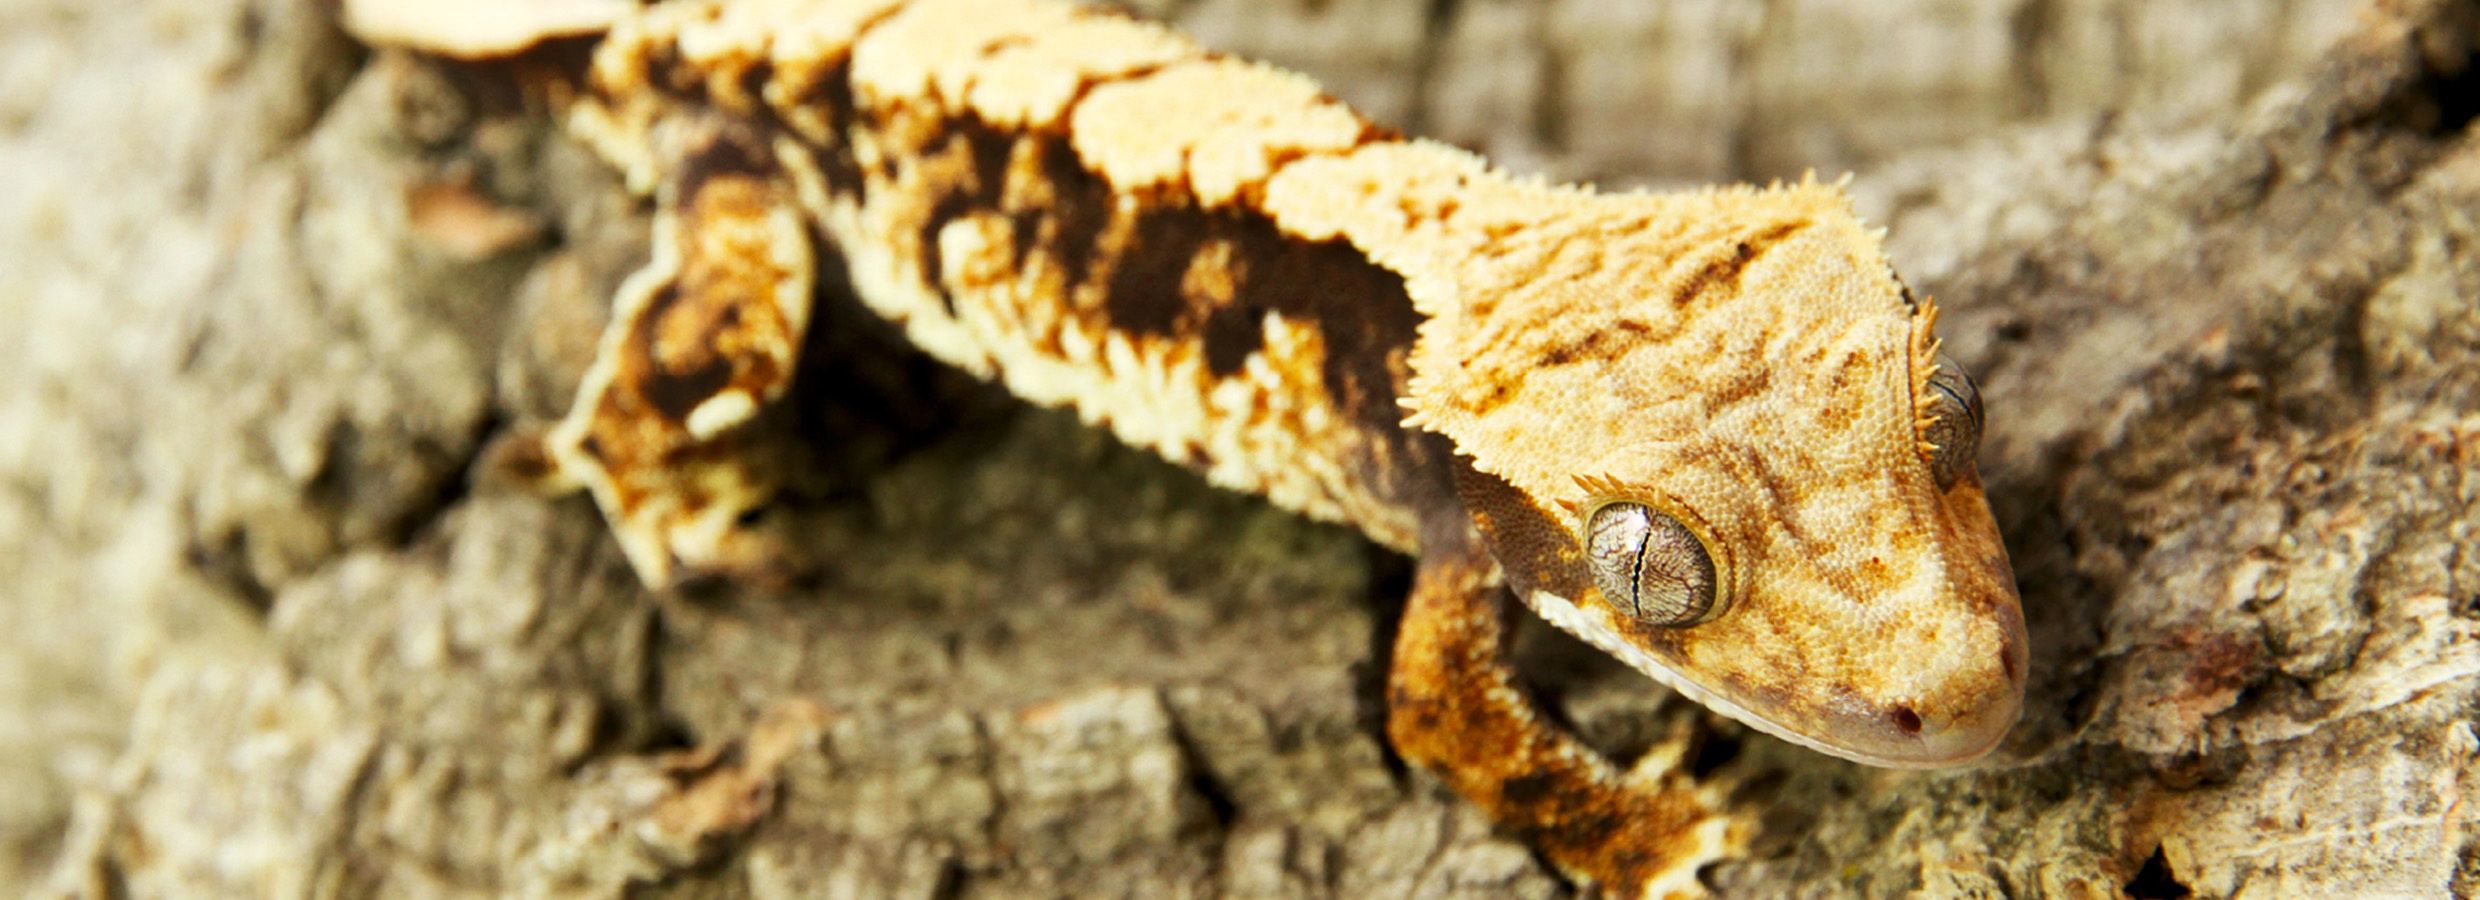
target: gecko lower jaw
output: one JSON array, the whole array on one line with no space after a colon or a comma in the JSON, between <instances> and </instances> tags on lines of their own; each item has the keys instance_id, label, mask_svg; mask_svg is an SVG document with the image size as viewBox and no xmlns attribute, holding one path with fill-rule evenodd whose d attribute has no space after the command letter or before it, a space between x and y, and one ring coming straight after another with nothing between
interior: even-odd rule
<instances>
[{"instance_id":1,"label":"gecko lower jaw","mask_svg":"<svg viewBox=\"0 0 2480 900\"><path fill-rule=\"evenodd\" d=\"M1867 765L1900 769L1929 769L1951 767L1973 762L1994 750L2019 716L2020 696L2012 691L1984 703L1960 720L1924 721L1905 707L1890 715L1872 712L1845 714L1797 727L1761 714L1668 670L1657 671L1640 666L1648 675L1709 708L1775 737L1828 755Z\"/></svg>"},{"instance_id":2,"label":"gecko lower jaw","mask_svg":"<svg viewBox=\"0 0 2480 900\"><path fill-rule=\"evenodd\" d=\"M1961 682L1944 694L1965 699L1948 707L1957 712L1924 716L1909 706L1860 706L1803 717L1797 722L1775 715L1767 715L1672 668L1599 627L1565 598L1546 591L1533 591L1527 597L1537 613L1667 687L1712 710L1765 733L1821 753L1864 764L1889 768L1924 769L1966 764L1992 752L2020 716L2022 686L1997 669L1959 673Z\"/></svg>"},{"instance_id":3,"label":"gecko lower jaw","mask_svg":"<svg viewBox=\"0 0 2480 900\"><path fill-rule=\"evenodd\" d=\"M1963 765L1984 757L1996 748L2017 718L2017 702L2008 702L1962 723L1922 724L1915 733L1887 726L1885 717L1877 717L1866 726L1855 725L1840 733L1858 738L1838 745L1794 739L1826 753L1865 764L1889 768L1926 769Z\"/></svg>"}]
</instances>

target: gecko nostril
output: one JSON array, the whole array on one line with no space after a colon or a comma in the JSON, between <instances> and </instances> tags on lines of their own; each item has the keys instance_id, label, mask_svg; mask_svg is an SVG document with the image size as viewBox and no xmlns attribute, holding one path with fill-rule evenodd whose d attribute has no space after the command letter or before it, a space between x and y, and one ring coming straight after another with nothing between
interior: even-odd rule
<instances>
[{"instance_id":1,"label":"gecko nostril","mask_svg":"<svg viewBox=\"0 0 2480 900\"><path fill-rule=\"evenodd\" d=\"M1888 717L1896 729L1907 735L1918 735L1924 723L1918 713L1909 706L1899 705L1892 708Z\"/></svg>"}]
</instances>

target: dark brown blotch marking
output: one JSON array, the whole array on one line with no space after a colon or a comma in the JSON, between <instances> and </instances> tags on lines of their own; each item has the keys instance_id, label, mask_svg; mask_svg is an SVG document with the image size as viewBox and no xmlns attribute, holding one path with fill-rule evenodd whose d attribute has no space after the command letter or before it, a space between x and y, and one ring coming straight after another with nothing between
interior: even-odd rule
<instances>
[{"instance_id":1,"label":"dark brown blotch marking","mask_svg":"<svg viewBox=\"0 0 2480 900\"><path fill-rule=\"evenodd\" d=\"M749 125L717 117L709 119L713 126L705 139L683 153L675 168L678 174L674 182L679 202L683 208L694 208L697 195L711 182L731 178L750 178L762 181L772 181L780 171L765 138Z\"/></svg>"},{"instance_id":2,"label":"dark brown blotch marking","mask_svg":"<svg viewBox=\"0 0 2480 900\"><path fill-rule=\"evenodd\" d=\"M1180 287L1192 260L1213 237L1211 225L1188 209L1151 209L1138 214L1134 229L1136 240L1115 261L1103 296L1105 313L1115 328L1143 335L1174 336L1201 331L1204 319L1216 310L1192 310Z\"/></svg>"},{"instance_id":3,"label":"dark brown blotch marking","mask_svg":"<svg viewBox=\"0 0 2480 900\"><path fill-rule=\"evenodd\" d=\"M1820 433L1839 433L1848 429L1857 421L1864 407L1856 398L1831 396L1817 405L1816 420Z\"/></svg>"},{"instance_id":4,"label":"dark brown blotch marking","mask_svg":"<svg viewBox=\"0 0 2480 900\"><path fill-rule=\"evenodd\" d=\"M1475 524L1479 527L1493 556L1500 562L1510 586L1520 594L1540 590L1583 604L1594 591L1572 532L1560 523L1557 514L1535 503L1530 497L1496 475L1475 469L1469 457L1458 456L1455 462L1455 484Z\"/></svg>"},{"instance_id":5,"label":"dark brown blotch marking","mask_svg":"<svg viewBox=\"0 0 2480 900\"><path fill-rule=\"evenodd\" d=\"M646 85L675 100L703 103L705 99L705 84L702 72L695 67L683 64L680 52L675 42L664 41L645 45L640 60L646 76ZM597 84L595 89L604 97L612 96L608 89L613 86ZM619 85L622 90L634 90L634 85Z\"/></svg>"},{"instance_id":6,"label":"dark brown blotch marking","mask_svg":"<svg viewBox=\"0 0 2480 900\"><path fill-rule=\"evenodd\" d=\"M921 222L918 238L921 248L920 274L924 283L936 289L951 316L955 314L954 302L943 280L943 255L937 236L949 223L978 212L999 210L1006 186L1014 139L973 119L951 121L943 139L934 140L923 156L961 153L968 162L961 178L951 178L931 186L930 209Z\"/></svg>"},{"instance_id":7,"label":"dark brown blotch marking","mask_svg":"<svg viewBox=\"0 0 2480 900\"><path fill-rule=\"evenodd\" d=\"M1107 185L1083 167L1063 137L1042 133L1014 136L969 114L938 122L929 138L906 153L922 160L958 153L967 163L960 178L952 170L936 175L943 181L927 185L929 207L916 232L923 250L918 273L924 283L945 296L943 255L936 237L949 223L977 213L1000 213L1008 220L1012 269L1021 274L1029 271L1037 254L1047 256L1063 272L1063 286L1071 289L1091 278L1102 237L1111 222L1113 200ZM892 182L899 178L891 153L878 177ZM1020 172L1016 164L1020 157L1028 161Z\"/></svg>"},{"instance_id":8,"label":"dark brown blotch marking","mask_svg":"<svg viewBox=\"0 0 2480 900\"><path fill-rule=\"evenodd\" d=\"M1769 458L1753 451L1744 451L1728 456L1735 464L1730 466L1743 482L1753 482L1764 492L1769 513L1763 520L1779 525L1796 541L1817 549L1821 553L1831 552L1832 548L1819 542L1802 525L1795 513L1798 508L1798 489L1774 467Z\"/></svg>"},{"instance_id":9,"label":"dark brown blotch marking","mask_svg":"<svg viewBox=\"0 0 2480 900\"><path fill-rule=\"evenodd\" d=\"M819 113L831 138L824 145L809 144L811 153L829 193L861 202L867 199L867 181L854 150L854 132L858 117L857 104L851 82L851 62L848 52L830 67L810 89L791 101ZM881 173L882 177L893 178L890 171Z\"/></svg>"},{"instance_id":10,"label":"dark brown blotch marking","mask_svg":"<svg viewBox=\"0 0 2480 900\"><path fill-rule=\"evenodd\" d=\"M1594 847L1611 841L1619 833L1621 822L1613 801L1567 773L1555 771L1534 771L1505 780L1500 787L1500 796L1507 805L1540 811L1536 820L1518 823L1518 829L1530 843L1546 843L1575 848Z\"/></svg>"},{"instance_id":11,"label":"dark brown blotch marking","mask_svg":"<svg viewBox=\"0 0 2480 900\"><path fill-rule=\"evenodd\" d=\"M1804 227L1809 223L1801 221L1777 224L1734 243L1731 252L1708 261L1682 281L1670 299L1674 306L1685 306L1711 294L1736 293L1741 276L1753 261L1794 231Z\"/></svg>"},{"instance_id":12,"label":"dark brown blotch marking","mask_svg":"<svg viewBox=\"0 0 2480 900\"><path fill-rule=\"evenodd\" d=\"M1702 396L1706 419L1710 419L1757 396L1771 386L1772 366L1761 365L1737 369L1730 377Z\"/></svg>"},{"instance_id":13,"label":"dark brown blotch marking","mask_svg":"<svg viewBox=\"0 0 2480 900\"><path fill-rule=\"evenodd\" d=\"M1469 404L1471 415L1485 415L1505 405L1517 395L1517 385L1521 383L1505 380L1495 380L1488 385L1485 393Z\"/></svg>"},{"instance_id":14,"label":"dark brown blotch marking","mask_svg":"<svg viewBox=\"0 0 2480 900\"><path fill-rule=\"evenodd\" d=\"M1862 350L1854 349L1846 352L1837 362L1829 379L1828 390L1830 395L1841 396L1849 392L1854 376L1867 364L1868 358Z\"/></svg>"},{"instance_id":15,"label":"dark brown blotch marking","mask_svg":"<svg viewBox=\"0 0 2480 900\"><path fill-rule=\"evenodd\" d=\"M1589 363L1607 360L1628 348L1654 339L1654 326L1639 320L1622 318L1607 329L1594 329L1573 339L1551 346L1541 352L1537 363L1543 366L1562 366L1580 362Z\"/></svg>"},{"instance_id":16,"label":"dark brown blotch marking","mask_svg":"<svg viewBox=\"0 0 2480 900\"><path fill-rule=\"evenodd\" d=\"M1711 293L1719 285L1728 282L1735 286L1738 277L1755 254L1751 245L1744 240L1736 244L1733 252L1707 262L1681 281L1674 291L1671 301L1674 306L1685 306Z\"/></svg>"},{"instance_id":17,"label":"dark brown blotch marking","mask_svg":"<svg viewBox=\"0 0 2480 900\"><path fill-rule=\"evenodd\" d=\"M1622 319L1608 329L1596 329L1539 351L1534 364L1541 368L1604 362L1626 353L1631 347L1663 339L1667 334L1657 337L1653 326L1638 320ZM1494 380L1480 396L1470 399L1466 406L1470 414L1478 416L1488 415L1515 399L1521 392L1522 381Z\"/></svg>"},{"instance_id":18,"label":"dark brown blotch marking","mask_svg":"<svg viewBox=\"0 0 2480 900\"><path fill-rule=\"evenodd\" d=\"M656 346L665 318L685 311L677 284L665 284L651 298L643 320L646 324L631 335L641 348L631 356L648 363L637 389L649 406L668 421L683 421L695 408L731 382L734 371L728 360L706 347L688 348L682 353L665 353L666 348Z\"/></svg>"},{"instance_id":19,"label":"dark brown blotch marking","mask_svg":"<svg viewBox=\"0 0 2480 900\"><path fill-rule=\"evenodd\" d=\"M1524 760L1534 767L1501 780L1496 801L1490 804L1520 840L1572 865L1580 862L1610 887L1634 886L1652 878L1680 848L1645 839L1649 831L1671 839L1684 838L1687 826L1704 814L1700 803L1691 796L1678 796L1646 785L1623 791L1580 777L1580 773L1550 760Z\"/></svg>"},{"instance_id":20,"label":"dark brown blotch marking","mask_svg":"<svg viewBox=\"0 0 2480 900\"><path fill-rule=\"evenodd\" d=\"M1016 223L1015 267L1022 272L1036 248L1046 249L1052 262L1060 268L1064 284L1071 288L1089 282L1100 248L1099 243L1113 216L1112 193L1100 178L1085 168L1064 138L1047 134L1034 139L1033 167L1049 188L1046 204L1010 211Z\"/></svg>"},{"instance_id":21,"label":"dark brown blotch marking","mask_svg":"<svg viewBox=\"0 0 2480 900\"><path fill-rule=\"evenodd\" d=\"M904 8L899 4L872 13L856 27L851 40L833 52L832 60L816 81L798 95L784 99L786 104L819 113L831 138L823 145L810 145L828 192L861 201L867 199L867 181L853 149L861 112L852 83L852 50ZM880 175L892 181L894 171L882 169ZM761 62L772 74L772 61Z\"/></svg>"},{"instance_id":22,"label":"dark brown blotch marking","mask_svg":"<svg viewBox=\"0 0 2480 900\"><path fill-rule=\"evenodd\" d=\"M804 86L798 93L775 101L789 108L797 108L818 113L830 138L823 143L806 142L830 194L860 200L867 198L867 180L854 152L854 132L860 120L860 111L852 83L852 50L904 7L897 5L875 12L859 24L851 41L831 52L815 82ZM764 89L776 72L772 59L759 59L742 76L740 88L766 104ZM659 71L658 58L663 66L678 65L678 51L672 44L665 44L649 53L649 70ZM895 176L891 160L882 160L879 176L890 181ZM693 86L687 99L699 103L706 102L701 85Z\"/></svg>"},{"instance_id":23,"label":"dark brown blotch marking","mask_svg":"<svg viewBox=\"0 0 2480 900\"><path fill-rule=\"evenodd\" d=\"M1209 371L1217 377L1226 378L1240 371L1248 357L1263 347L1264 333L1260 320L1253 320L1241 315L1223 314L1209 317L1201 330L1202 347Z\"/></svg>"},{"instance_id":24,"label":"dark brown blotch marking","mask_svg":"<svg viewBox=\"0 0 2480 900\"><path fill-rule=\"evenodd\" d=\"M737 79L738 86L742 93L762 105L765 101L765 86L773 77L775 69L772 59L761 57L754 61L740 73Z\"/></svg>"},{"instance_id":25,"label":"dark brown blotch marking","mask_svg":"<svg viewBox=\"0 0 2480 900\"><path fill-rule=\"evenodd\" d=\"M1232 375L1261 347L1265 317L1275 314L1319 329L1327 353L1321 374L1333 401L1356 422L1393 430L1401 416L1394 403L1398 387L1384 363L1392 351L1410 345L1418 319L1400 278L1371 264L1361 252L1340 241L1305 242L1285 237L1261 216L1226 210L1203 210L1184 202L1165 202L1141 212L1133 230L1135 241L1121 254L1108 282L1105 311L1114 327L1137 333L1199 341L1210 371L1220 378ZM1180 289L1193 259L1208 245L1228 245L1233 291L1227 302L1187 295Z\"/></svg>"}]
</instances>

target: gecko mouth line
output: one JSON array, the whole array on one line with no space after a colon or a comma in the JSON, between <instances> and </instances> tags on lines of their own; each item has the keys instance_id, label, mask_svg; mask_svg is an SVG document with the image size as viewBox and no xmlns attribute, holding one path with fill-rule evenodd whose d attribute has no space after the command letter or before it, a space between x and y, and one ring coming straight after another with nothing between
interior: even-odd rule
<instances>
[{"instance_id":1,"label":"gecko mouth line","mask_svg":"<svg viewBox=\"0 0 2480 900\"><path fill-rule=\"evenodd\" d=\"M1738 700L1727 690L1699 683L1690 676L1621 639L1586 615L1574 602L1543 590L1526 595L1527 604L1545 619L1627 664L1630 668L1713 711L1772 736L1838 758L1886 768L1926 769L1960 765L1982 758L1994 750L2020 712L2020 694L1996 697L1988 707L1970 711L1970 715L1927 724L1909 707L1826 712L1839 722L1831 728L1793 726Z\"/></svg>"}]
</instances>

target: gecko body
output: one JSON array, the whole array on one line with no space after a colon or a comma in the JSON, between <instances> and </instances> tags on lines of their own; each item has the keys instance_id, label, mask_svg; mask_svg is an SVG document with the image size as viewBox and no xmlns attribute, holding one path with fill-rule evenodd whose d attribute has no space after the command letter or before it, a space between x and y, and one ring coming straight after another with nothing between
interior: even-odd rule
<instances>
[{"instance_id":1,"label":"gecko body","mask_svg":"<svg viewBox=\"0 0 2480 900\"><path fill-rule=\"evenodd\" d=\"M1936 356L1935 306L1905 289L1838 187L1815 183L1668 194L1609 194L1508 176L1469 153L1376 128L1299 76L1205 51L1165 29L1108 11L1024 0L755 0L661 4L615 17L567 114L571 128L657 203L654 259L622 287L596 363L546 448L562 472L595 493L638 572L653 584L765 565L741 523L778 485L743 447L791 384L823 253L839 253L857 295L926 351L1038 403L1071 407L1127 440L1307 515L1348 523L1419 562L1389 669L1392 742L1575 877L1635 894L1694 893L1696 868L1744 849L1750 826L1682 770L1619 771L1534 711L1501 657L1502 595L1710 708L1802 745L1879 766L1953 765L1988 751L2017 716L2028 652L2012 577L1971 463L1983 412L1970 380Z\"/></svg>"}]
</instances>

